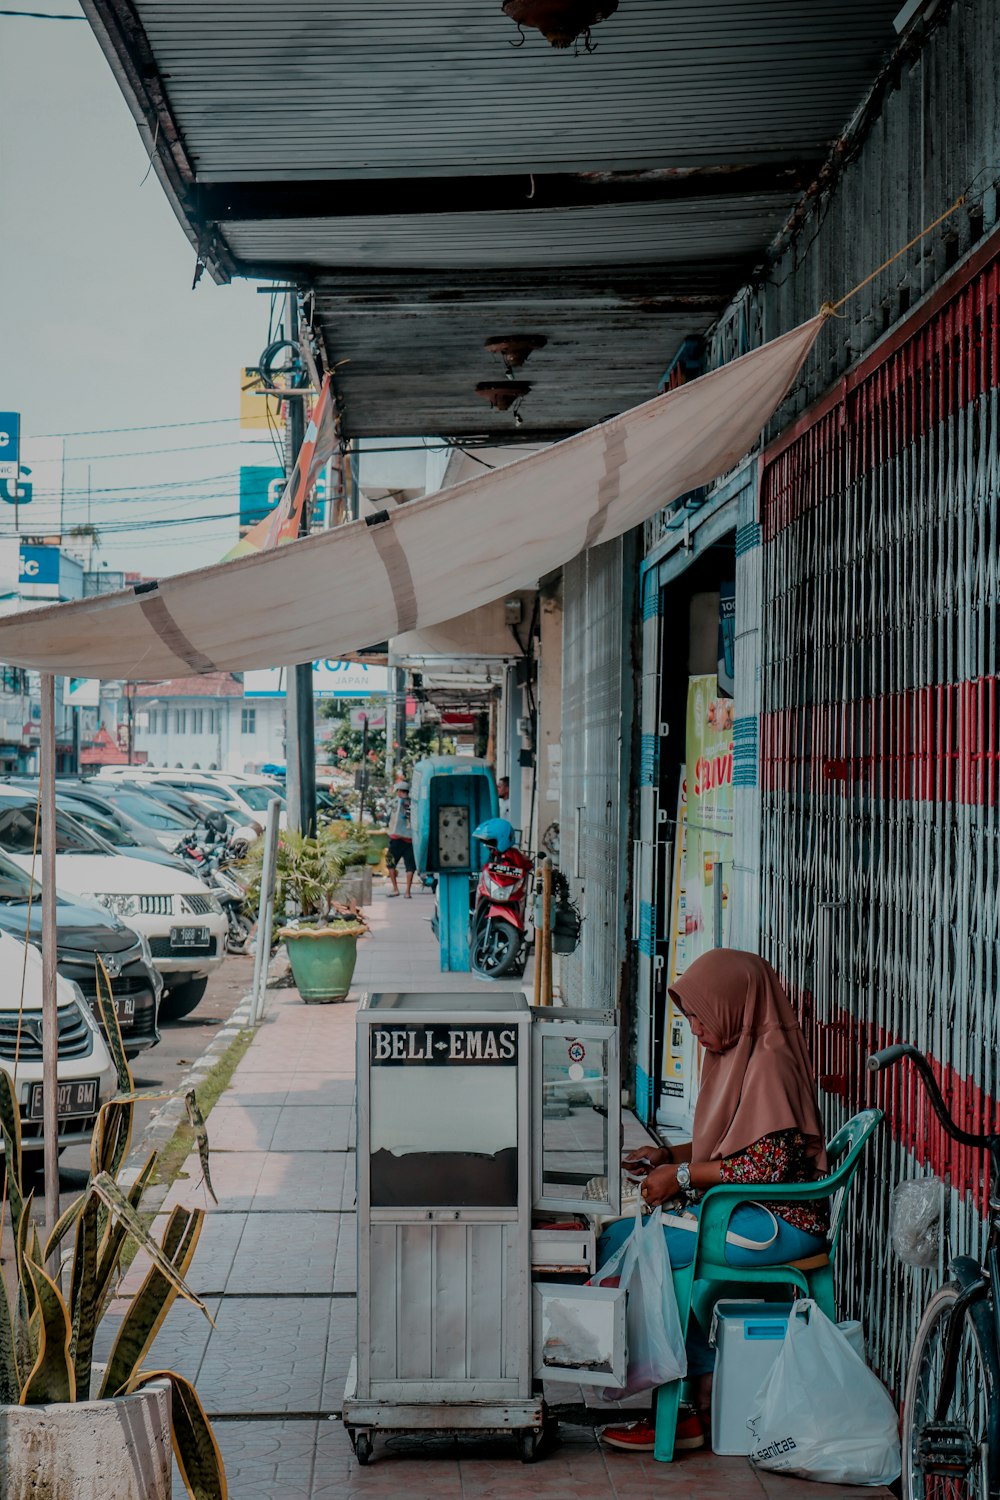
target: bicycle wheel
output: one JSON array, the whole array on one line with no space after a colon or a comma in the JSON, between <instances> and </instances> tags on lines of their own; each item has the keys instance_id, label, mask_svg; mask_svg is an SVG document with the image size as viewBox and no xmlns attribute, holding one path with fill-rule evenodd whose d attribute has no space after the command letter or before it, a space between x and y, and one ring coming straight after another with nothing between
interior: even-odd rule
<instances>
[{"instance_id":1,"label":"bicycle wheel","mask_svg":"<svg viewBox=\"0 0 1000 1500\"><path fill-rule=\"evenodd\" d=\"M920 1322L907 1372L902 1429L903 1500L992 1500L988 1476L988 1404L996 1397L994 1361L988 1342L992 1326L989 1307L984 1301L974 1305L964 1320L954 1395L947 1410L940 1419L936 1411L950 1313L961 1292L956 1283L946 1283L932 1297Z\"/></svg>"}]
</instances>

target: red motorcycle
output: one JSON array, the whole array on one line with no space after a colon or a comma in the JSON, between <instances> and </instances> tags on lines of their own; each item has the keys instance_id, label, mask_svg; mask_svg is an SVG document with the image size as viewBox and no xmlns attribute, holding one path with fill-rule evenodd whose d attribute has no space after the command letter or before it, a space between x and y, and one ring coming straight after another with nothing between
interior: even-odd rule
<instances>
[{"instance_id":1,"label":"red motorcycle","mask_svg":"<svg viewBox=\"0 0 1000 1500\"><path fill-rule=\"evenodd\" d=\"M475 828L473 836L488 848L489 856L480 873L472 910L470 928L470 958L472 969L484 977L497 978L523 972L526 955L525 943L526 929L525 915L532 862L515 844L513 830L507 819L493 818Z\"/></svg>"}]
</instances>

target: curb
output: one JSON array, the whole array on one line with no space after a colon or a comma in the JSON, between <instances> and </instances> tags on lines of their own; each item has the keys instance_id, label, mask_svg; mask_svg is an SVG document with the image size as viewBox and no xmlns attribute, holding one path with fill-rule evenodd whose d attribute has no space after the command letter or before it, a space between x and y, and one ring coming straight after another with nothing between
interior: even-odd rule
<instances>
[{"instance_id":1,"label":"curb","mask_svg":"<svg viewBox=\"0 0 1000 1500\"><path fill-rule=\"evenodd\" d=\"M249 992L241 1000L205 1050L193 1063L177 1085L177 1092L165 1101L160 1109L153 1113L140 1139L131 1149L118 1174L119 1185L126 1191L136 1180L150 1153L162 1148L187 1118L184 1094L204 1080L238 1034L247 1028L250 1019L253 997ZM157 1210L167 1195L171 1184L151 1184L143 1198L143 1209ZM268 970L267 984L272 983L273 958ZM281 956L280 948L276 958Z\"/></svg>"}]
</instances>

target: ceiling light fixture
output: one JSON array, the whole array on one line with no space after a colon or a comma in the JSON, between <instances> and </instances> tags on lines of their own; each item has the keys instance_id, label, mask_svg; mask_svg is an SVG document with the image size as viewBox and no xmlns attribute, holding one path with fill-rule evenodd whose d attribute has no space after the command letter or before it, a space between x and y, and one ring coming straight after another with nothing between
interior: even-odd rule
<instances>
[{"instance_id":1,"label":"ceiling light fixture","mask_svg":"<svg viewBox=\"0 0 1000 1500\"><path fill-rule=\"evenodd\" d=\"M475 387L476 394L488 402L495 410L506 412L514 408L515 422L519 426L517 407L522 399L532 390L531 383L508 379L502 382L479 382Z\"/></svg>"},{"instance_id":2,"label":"ceiling light fixture","mask_svg":"<svg viewBox=\"0 0 1000 1500\"><path fill-rule=\"evenodd\" d=\"M524 44L523 26L538 29L554 48L567 48L582 39L587 53L593 52L596 47L591 38L591 28L610 17L618 8L619 0L562 0L503 0L502 10L517 25L522 37L521 43L510 43L516 47Z\"/></svg>"},{"instance_id":3,"label":"ceiling light fixture","mask_svg":"<svg viewBox=\"0 0 1000 1500\"><path fill-rule=\"evenodd\" d=\"M544 336L532 334L515 334L517 335L492 336L485 341L485 347L488 352L499 355L503 360L509 379L513 379L513 370L522 366L533 352L546 346L547 340Z\"/></svg>"}]
</instances>

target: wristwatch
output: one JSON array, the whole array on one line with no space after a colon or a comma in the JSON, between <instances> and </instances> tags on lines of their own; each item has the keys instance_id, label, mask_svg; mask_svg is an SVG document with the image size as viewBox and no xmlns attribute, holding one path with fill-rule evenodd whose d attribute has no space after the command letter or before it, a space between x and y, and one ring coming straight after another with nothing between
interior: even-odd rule
<instances>
[{"instance_id":1,"label":"wristwatch","mask_svg":"<svg viewBox=\"0 0 1000 1500\"><path fill-rule=\"evenodd\" d=\"M691 1170L689 1164L685 1163L680 1163L676 1169L676 1177L679 1188L686 1194L690 1193L692 1186Z\"/></svg>"}]
</instances>

